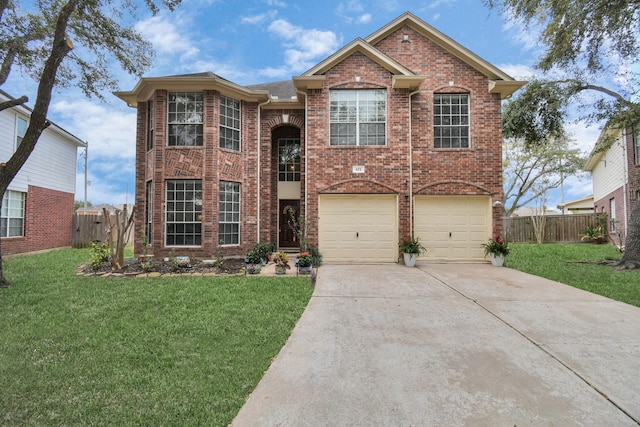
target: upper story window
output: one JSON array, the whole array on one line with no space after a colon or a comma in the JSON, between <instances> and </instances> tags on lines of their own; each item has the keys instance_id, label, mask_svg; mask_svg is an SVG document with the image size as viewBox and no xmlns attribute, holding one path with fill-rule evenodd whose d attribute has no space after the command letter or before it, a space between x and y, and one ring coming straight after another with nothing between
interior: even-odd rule
<instances>
[{"instance_id":1,"label":"upper story window","mask_svg":"<svg viewBox=\"0 0 640 427\"><path fill-rule=\"evenodd\" d=\"M469 94L434 94L434 148L469 148Z\"/></svg>"},{"instance_id":2,"label":"upper story window","mask_svg":"<svg viewBox=\"0 0 640 427\"><path fill-rule=\"evenodd\" d=\"M147 139L147 150L151 150L154 146L154 138L155 116L155 103L152 99L148 103L148 112L147 110L148 117L148 121L147 126L148 130Z\"/></svg>"},{"instance_id":3,"label":"upper story window","mask_svg":"<svg viewBox=\"0 0 640 427\"><path fill-rule=\"evenodd\" d=\"M330 145L385 145L386 141L386 90L377 89L375 90L331 90L330 95Z\"/></svg>"},{"instance_id":4,"label":"upper story window","mask_svg":"<svg viewBox=\"0 0 640 427\"><path fill-rule=\"evenodd\" d=\"M300 181L300 139L283 138L278 140L278 181Z\"/></svg>"},{"instance_id":5,"label":"upper story window","mask_svg":"<svg viewBox=\"0 0 640 427\"><path fill-rule=\"evenodd\" d=\"M26 133L27 128L28 124L27 120L19 116L17 116L16 121L16 142L15 146L17 150L18 147L21 143Z\"/></svg>"},{"instance_id":6,"label":"upper story window","mask_svg":"<svg viewBox=\"0 0 640 427\"><path fill-rule=\"evenodd\" d=\"M2 199L0 226L0 237L15 237L24 235L24 215L25 193L11 190L7 190Z\"/></svg>"},{"instance_id":7,"label":"upper story window","mask_svg":"<svg viewBox=\"0 0 640 427\"><path fill-rule=\"evenodd\" d=\"M228 97L222 96L220 98L220 147L238 151L240 150L240 101Z\"/></svg>"},{"instance_id":8,"label":"upper story window","mask_svg":"<svg viewBox=\"0 0 640 427\"><path fill-rule=\"evenodd\" d=\"M168 146L203 146L203 95L199 92L169 92L168 115Z\"/></svg>"}]
</instances>

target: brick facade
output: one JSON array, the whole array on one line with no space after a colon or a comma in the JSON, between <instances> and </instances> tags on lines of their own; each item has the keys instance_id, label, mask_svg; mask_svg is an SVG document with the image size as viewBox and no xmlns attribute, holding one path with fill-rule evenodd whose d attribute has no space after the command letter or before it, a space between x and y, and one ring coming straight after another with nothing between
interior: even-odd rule
<instances>
[{"instance_id":1,"label":"brick facade","mask_svg":"<svg viewBox=\"0 0 640 427\"><path fill-rule=\"evenodd\" d=\"M150 94L138 99L140 92L122 93L121 98L138 107L136 182L136 230L144 226L147 183L152 182L152 252L157 256L165 256L173 250L164 246L165 230L165 179L202 179L202 246L175 249L199 257L210 257L216 254L218 237L218 183L223 180L241 183L241 244L222 247L225 256L242 256L258 241L278 242L279 222L278 165L278 138L299 138L301 146L301 176L299 200L301 211L312 225L309 231L310 245L318 246L317 222L320 194L394 194L398 199L399 237L408 234L412 226L412 200L415 195L483 195L493 202L502 200L502 162L501 103L504 93L490 90L490 80L511 79L488 64L477 66L481 59L464 60L459 47L435 42L425 27L411 15L404 24L376 39L370 47L361 47L336 60L329 57L327 68L310 77L311 85L302 89L296 86L297 96L289 100L270 95L262 99L264 93L226 83L216 86L214 74L202 73L204 115L202 147L167 147L167 101L169 91L184 90L184 81L165 79L157 84L149 78ZM329 104L330 91L335 89L384 89L386 93L386 144L379 146L330 146ZM462 93L469 95L469 148L434 149L433 103L435 94L449 94ZM241 100L241 151L233 151L219 148L219 101L221 94ZM148 102L154 102L154 148L148 149ZM492 210L491 226L493 234L502 233L502 207L496 206ZM402 77L419 77L419 87L411 88L395 83L398 74ZM355 165L366 167L364 173L352 173ZM197 90L198 82L189 81L189 90ZM136 242L135 251L141 252L140 242ZM147 92L142 83L136 87ZM314 77L323 79L319 86ZM187 80L195 75L181 76Z\"/></svg>"},{"instance_id":2,"label":"brick facade","mask_svg":"<svg viewBox=\"0 0 640 427\"><path fill-rule=\"evenodd\" d=\"M11 255L62 247L72 247L72 220L74 213L74 195L69 193L29 185L25 201L24 236L16 237L2 238L2 247L3 255Z\"/></svg>"}]
</instances>

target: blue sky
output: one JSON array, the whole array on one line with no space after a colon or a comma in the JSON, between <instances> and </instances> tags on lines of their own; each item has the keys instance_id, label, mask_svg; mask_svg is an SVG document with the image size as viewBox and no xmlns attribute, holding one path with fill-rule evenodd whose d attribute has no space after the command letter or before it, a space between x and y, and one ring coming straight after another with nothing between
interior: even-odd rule
<instances>
[{"instance_id":1,"label":"blue sky","mask_svg":"<svg viewBox=\"0 0 640 427\"><path fill-rule=\"evenodd\" d=\"M187 0L173 13L165 11L154 17L149 14L139 16L136 27L154 46L157 53L152 67L144 76L158 76L211 71L236 83L244 85L289 79L302 73L357 37L364 38L408 10L515 78L525 79L534 73L532 67L539 53L537 32L510 23L497 11L488 10L479 0L437 0L420 2L397 0L347 0L301 1L279 0ZM103 203L118 204L134 201L135 163L135 111L108 92L105 102L86 98L78 89L70 88L54 93L49 115L53 121L89 144L88 200L95 204ZM30 96L30 106L35 99L36 84L16 68L2 89L15 96L26 94ZM587 127L581 123L572 123L569 127L577 144L585 151L590 151L600 131L596 126ZM590 179L581 180L569 179L565 186L565 200L586 196L592 192ZM118 79L121 90L131 90L138 80L115 67L112 72ZM84 200L84 178L83 159L79 158L76 200ZM561 201L559 192L553 192L547 205L554 206Z\"/></svg>"}]
</instances>

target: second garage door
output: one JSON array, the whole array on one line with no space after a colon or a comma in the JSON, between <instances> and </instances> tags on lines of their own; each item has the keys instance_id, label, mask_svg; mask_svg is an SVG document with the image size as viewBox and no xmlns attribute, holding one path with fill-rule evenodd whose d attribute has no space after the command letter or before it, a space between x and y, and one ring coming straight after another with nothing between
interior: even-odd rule
<instances>
[{"instance_id":1,"label":"second garage door","mask_svg":"<svg viewBox=\"0 0 640 427\"><path fill-rule=\"evenodd\" d=\"M419 258L423 260L484 260L484 251L482 245L491 234L492 226L490 200L489 196L416 196L414 210L414 225L415 235L420 236L422 242L428 249L428 253Z\"/></svg>"},{"instance_id":2,"label":"second garage door","mask_svg":"<svg viewBox=\"0 0 640 427\"><path fill-rule=\"evenodd\" d=\"M397 240L398 230L397 199L396 195L365 195L342 194L338 195L320 195L319 202L319 249L325 262L397 262L398 252Z\"/></svg>"}]
</instances>

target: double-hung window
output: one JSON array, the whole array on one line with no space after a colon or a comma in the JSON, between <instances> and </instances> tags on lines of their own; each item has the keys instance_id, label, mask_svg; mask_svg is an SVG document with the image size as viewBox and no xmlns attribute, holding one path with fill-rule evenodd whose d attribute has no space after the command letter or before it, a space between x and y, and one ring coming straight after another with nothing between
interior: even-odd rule
<instances>
[{"instance_id":1,"label":"double-hung window","mask_svg":"<svg viewBox=\"0 0 640 427\"><path fill-rule=\"evenodd\" d=\"M240 101L228 97L222 96L220 98L220 147L238 151L240 150Z\"/></svg>"},{"instance_id":2,"label":"double-hung window","mask_svg":"<svg viewBox=\"0 0 640 427\"><path fill-rule=\"evenodd\" d=\"M355 145L386 145L386 90L380 89L373 90L331 90L330 95L330 145L342 146Z\"/></svg>"},{"instance_id":3,"label":"double-hung window","mask_svg":"<svg viewBox=\"0 0 640 427\"><path fill-rule=\"evenodd\" d=\"M241 186L238 182L220 181L219 192L219 243L222 245L232 245L239 244L240 230L240 208Z\"/></svg>"},{"instance_id":4,"label":"double-hung window","mask_svg":"<svg viewBox=\"0 0 640 427\"><path fill-rule=\"evenodd\" d=\"M434 148L469 148L469 94L434 94Z\"/></svg>"},{"instance_id":5,"label":"double-hung window","mask_svg":"<svg viewBox=\"0 0 640 427\"><path fill-rule=\"evenodd\" d=\"M168 180L166 183L166 246L200 246L202 233L202 184L201 180Z\"/></svg>"},{"instance_id":6,"label":"double-hung window","mask_svg":"<svg viewBox=\"0 0 640 427\"><path fill-rule=\"evenodd\" d=\"M153 205L153 181L149 181L146 185L145 204L145 232L147 243L152 243L152 227Z\"/></svg>"},{"instance_id":7,"label":"double-hung window","mask_svg":"<svg viewBox=\"0 0 640 427\"><path fill-rule=\"evenodd\" d=\"M18 116L16 119L16 142L15 146L17 150L22 141L26 133L26 130L28 125L27 120L23 118Z\"/></svg>"},{"instance_id":8,"label":"double-hung window","mask_svg":"<svg viewBox=\"0 0 640 427\"><path fill-rule=\"evenodd\" d=\"M0 226L0 237L15 237L24 235L24 215L25 193L11 190L7 190L2 199Z\"/></svg>"},{"instance_id":9,"label":"double-hung window","mask_svg":"<svg viewBox=\"0 0 640 427\"><path fill-rule=\"evenodd\" d=\"M147 112L148 116L147 125L148 129L147 136L147 150L153 149L154 145L154 138L155 116L155 103L153 99L148 102L148 107Z\"/></svg>"},{"instance_id":10,"label":"double-hung window","mask_svg":"<svg viewBox=\"0 0 640 427\"><path fill-rule=\"evenodd\" d=\"M203 146L203 96L201 92L169 92L168 115L168 146Z\"/></svg>"},{"instance_id":11,"label":"double-hung window","mask_svg":"<svg viewBox=\"0 0 640 427\"><path fill-rule=\"evenodd\" d=\"M633 127L634 131L633 136L634 140L635 162L636 165L640 165L640 122L639 122Z\"/></svg>"}]
</instances>

